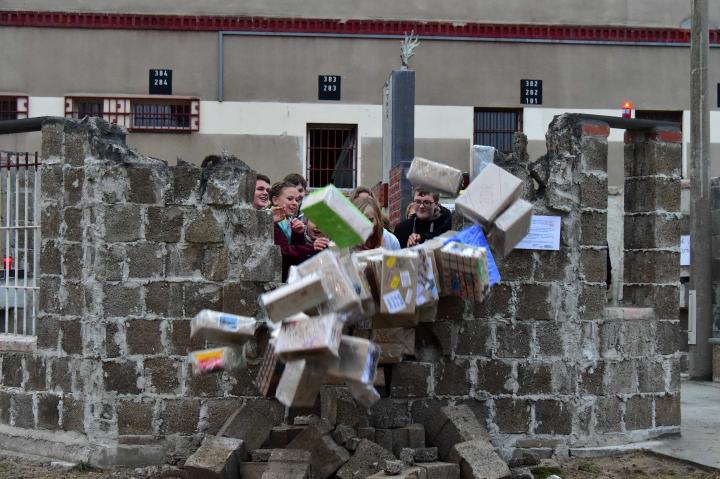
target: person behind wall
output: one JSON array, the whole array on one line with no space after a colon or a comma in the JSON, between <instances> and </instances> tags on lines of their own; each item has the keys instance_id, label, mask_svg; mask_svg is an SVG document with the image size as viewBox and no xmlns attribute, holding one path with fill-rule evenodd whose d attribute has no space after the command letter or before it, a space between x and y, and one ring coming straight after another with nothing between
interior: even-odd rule
<instances>
[{"instance_id":1,"label":"person behind wall","mask_svg":"<svg viewBox=\"0 0 720 479\"><path fill-rule=\"evenodd\" d=\"M305 178L301 175L297 173L293 173L286 175L283 181L290 184L296 188L298 192L297 200L298 206L298 212L297 218L306 223L303 213L299 211L304 198L307 193L307 182Z\"/></svg>"},{"instance_id":2,"label":"person behind wall","mask_svg":"<svg viewBox=\"0 0 720 479\"><path fill-rule=\"evenodd\" d=\"M270 189L270 199L274 223L274 242L280 249L282 257L282 282L286 281L290 266L299 264L311 256L316 252L316 245L306 243L305 236L305 224L296 217L299 209L298 198L299 194L297 189L293 184L285 182L276 182Z\"/></svg>"},{"instance_id":3,"label":"person behind wall","mask_svg":"<svg viewBox=\"0 0 720 479\"><path fill-rule=\"evenodd\" d=\"M377 198L371 189L367 187L361 185L354 189L351 193L349 198L353 203L359 198L370 197L376 201L380 204ZM382 219L385 230L389 230L390 226L389 218L383 213L381 208Z\"/></svg>"},{"instance_id":4,"label":"person behind wall","mask_svg":"<svg viewBox=\"0 0 720 479\"><path fill-rule=\"evenodd\" d=\"M373 224L373 230L371 234L364 244L359 249L367 250L382 247L389 250L400 250L400 244L398 240L394 235L384 228L383 217L380 207L376 200L370 196L362 196L356 198L353 203Z\"/></svg>"},{"instance_id":5,"label":"person behind wall","mask_svg":"<svg viewBox=\"0 0 720 479\"><path fill-rule=\"evenodd\" d=\"M450 230L452 226L452 213L446 208L439 204L439 194L419 187L414 190L413 199L414 213L410 218L397 224L394 233L403 248L420 244L427 240L440 235L445 232Z\"/></svg>"},{"instance_id":6,"label":"person behind wall","mask_svg":"<svg viewBox=\"0 0 720 479\"><path fill-rule=\"evenodd\" d=\"M270 178L262 174L257 174L256 179L254 196L252 206L259 211L269 207L270 199L269 197L271 184Z\"/></svg>"}]
</instances>

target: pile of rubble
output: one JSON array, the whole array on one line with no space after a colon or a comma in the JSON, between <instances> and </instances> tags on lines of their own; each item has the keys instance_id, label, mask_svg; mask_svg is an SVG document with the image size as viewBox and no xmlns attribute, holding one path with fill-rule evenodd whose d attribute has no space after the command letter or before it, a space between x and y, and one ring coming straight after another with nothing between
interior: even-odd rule
<instances>
[{"instance_id":1,"label":"pile of rubble","mask_svg":"<svg viewBox=\"0 0 720 479\"><path fill-rule=\"evenodd\" d=\"M382 429L363 425L361 420L355 425L347 424L348 417L332 417L330 407L325 404L323 417L312 416L295 419L305 424L272 427L266 416L250 407L242 408L230 418L216 436L206 436L201 446L185 463L184 469L192 478L323 479L334 477L343 479L388 477L428 479L493 478L510 477L511 470L495 451L485 430L467 405L443 407L427 426L412 424L400 428Z\"/></svg>"}]
</instances>

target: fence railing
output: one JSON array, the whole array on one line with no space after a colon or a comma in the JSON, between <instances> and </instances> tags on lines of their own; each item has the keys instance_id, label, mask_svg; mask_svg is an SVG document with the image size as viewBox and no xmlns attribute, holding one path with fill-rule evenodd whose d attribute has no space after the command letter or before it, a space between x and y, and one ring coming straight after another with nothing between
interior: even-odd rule
<instances>
[{"instance_id":1,"label":"fence railing","mask_svg":"<svg viewBox=\"0 0 720 479\"><path fill-rule=\"evenodd\" d=\"M0 335L20 335L31 336L35 334L39 287L37 282L39 273L40 229L39 195L40 191L40 160L37 153L0 151L0 255L2 255L2 268L0 272Z\"/></svg>"}]
</instances>

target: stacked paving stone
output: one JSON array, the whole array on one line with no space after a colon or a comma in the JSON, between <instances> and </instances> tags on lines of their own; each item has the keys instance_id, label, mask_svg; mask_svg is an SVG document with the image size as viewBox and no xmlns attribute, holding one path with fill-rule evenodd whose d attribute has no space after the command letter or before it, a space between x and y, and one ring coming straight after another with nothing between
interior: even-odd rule
<instances>
[{"instance_id":1,"label":"stacked paving stone","mask_svg":"<svg viewBox=\"0 0 720 479\"><path fill-rule=\"evenodd\" d=\"M644 254L677 265L677 253L664 243L625 246L636 270L626 270L626 303L617 309L606 307L606 242L607 126L564 114L553 121L547 135L548 155L529 163L519 136L515 154L495 162L525 181L523 198L533 203L534 213L562 216L561 251L516 251L497 263L503 279L480 305L454 297L441 298L435 320L415 328L414 351L408 348L402 362L383 366L385 385L377 388L382 398L369 409L359 408L343 386L324 386L319 400L312 408L288 409L262 395L253 384L268 340L262 336L248 344L249 367L237 374L191 377L186 354L206 345L189 343L189 321L203 308L255 317L257 296L278 281L279 265L270 216L249 206L255 174L234 158L212 158L204 168L183 164L173 167L133 152L124 143L124 131L100 121L51 121L43 130L41 293L35 352L0 352L0 443L4 448L102 464L155 464L187 458L208 436L242 439L245 453L236 455L239 469L269 472L252 460L253 451L269 448L268 438L251 438L247 430L274 430L290 444L304 417L313 415L330 423L331 430L322 434L352 457L377 445L400 460L387 440L399 429L425 427L425 448L437 447L439 461L450 462L430 426L446 405L467 406L485 429L498 454L513 465L562 453L573 447L623 442L679 431L679 355L677 351L676 278L655 267L649 270L654 277L638 277ZM679 209L657 202L654 208L628 210L628 217L650 221L648 240L661 240L661 225ZM641 171L627 176L649 178L637 184L656 184L654 202L674 196L673 174ZM629 151L655 143L679 166L680 150L667 136L647 134ZM304 461L303 456L278 455L275 462ZM228 421L241 406L245 421ZM337 425L351 426L359 440L350 440L351 432ZM385 471L378 459L373 474Z\"/></svg>"}]
</instances>

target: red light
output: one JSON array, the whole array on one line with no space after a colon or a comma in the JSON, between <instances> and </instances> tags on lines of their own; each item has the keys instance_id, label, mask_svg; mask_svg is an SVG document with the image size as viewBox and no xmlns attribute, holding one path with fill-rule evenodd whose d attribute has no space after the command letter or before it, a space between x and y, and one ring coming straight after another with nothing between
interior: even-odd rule
<instances>
[{"instance_id":1,"label":"red light","mask_svg":"<svg viewBox=\"0 0 720 479\"><path fill-rule=\"evenodd\" d=\"M5 270L11 270L13 261L12 257L6 256L3 260Z\"/></svg>"},{"instance_id":2,"label":"red light","mask_svg":"<svg viewBox=\"0 0 720 479\"><path fill-rule=\"evenodd\" d=\"M625 101L622 105L623 112L622 113L622 117L625 118L632 118L632 114L633 106L632 102L628 101Z\"/></svg>"}]
</instances>

